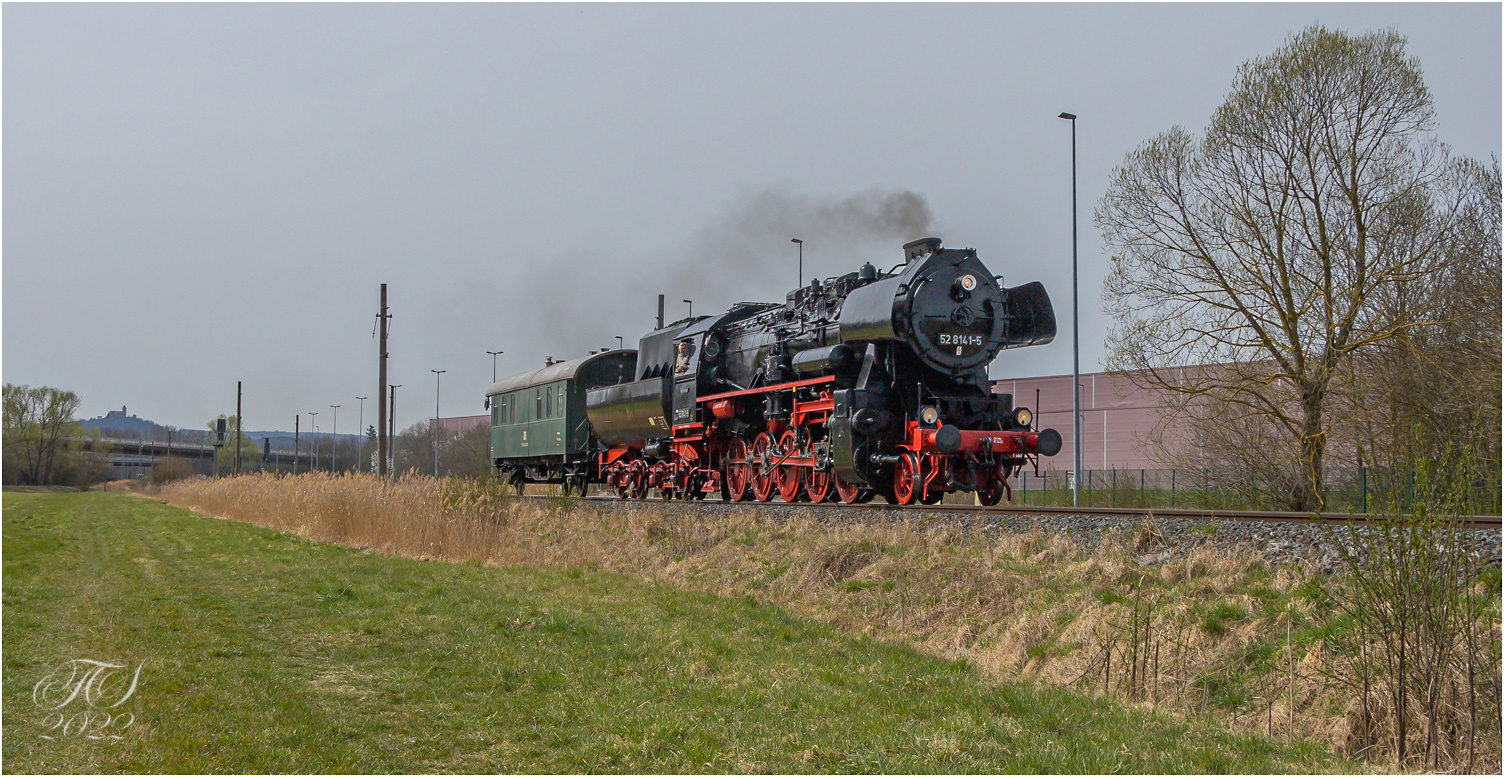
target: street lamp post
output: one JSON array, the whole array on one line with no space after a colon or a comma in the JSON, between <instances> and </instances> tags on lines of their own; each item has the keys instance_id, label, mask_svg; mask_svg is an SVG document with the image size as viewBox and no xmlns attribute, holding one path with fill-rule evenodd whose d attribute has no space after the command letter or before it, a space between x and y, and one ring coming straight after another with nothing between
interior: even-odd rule
<instances>
[{"instance_id":1,"label":"street lamp post","mask_svg":"<svg viewBox=\"0 0 1505 778\"><path fill-rule=\"evenodd\" d=\"M317 410L309 413L309 446L313 451L313 459L309 461L309 474L319 469L319 433L315 431L320 428L313 425L313 418L320 414Z\"/></svg>"},{"instance_id":2,"label":"street lamp post","mask_svg":"<svg viewBox=\"0 0 1505 778\"><path fill-rule=\"evenodd\" d=\"M358 434L364 436L363 411L363 403L366 397L356 397L360 402L360 409L358 419ZM363 444L364 439L360 438L360 443L358 447L357 467L356 468L357 472L361 471L361 460L363 457Z\"/></svg>"},{"instance_id":3,"label":"street lamp post","mask_svg":"<svg viewBox=\"0 0 1505 778\"><path fill-rule=\"evenodd\" d=\"M403 385L389 385L389 416L388 420L389 426L388 439L390 443L388 450L389 461L387 464L388 472L395 476L396 447L395 428L395 390Z\"/></svg>"},{"instance_id":4,"label":"street lamp post","mask_svg":"<svg viewBox=\"0 0 1505 778\"><path fill-rule=\"evenodd\" d=\"M337 427L337 410L341 405L331 405L333 412L332 430L333 440L330 464L330 472L333 473L337 468L338 436Z\"/></svg>"},{"instance_id":5,"label":"street lamp post","mask_svg":"<svg viewBox=\"0 0 1505 778\"><path fill-rule=\"evenodd\" d=\"M799 280L796 288L803 288L803 280L802 257L803 241L798 238L791 238L792 243L798 244L799 255L798 260L799 276Z\"/></svg>"},{"instance_id":6,"label":"street lamp post","mask_svg":"<svg viewBox=\"0 0 1505 778\"><path fill-rule=\"evenodd\" d=\"M1077 190L1076 150L1076 115L1068 112L1062 112L1058 118L1069 120L1072 127L1072 182L1073 222L1072 226L1073 252L1072 256L1073 344L1073 506L1080 506L1082 464L1079 363L1079 312L1078 279Z\"/></svg>"},{"instance_id":7,"label":"street lamp post","mask_svg":"<svg viewBox=\"0 0 1505 778\"><path fill-rule=\"evenodd\" d=\"M614 336L619 342L618 350L622 350L624 347L624 340L622 336Z\"/></svg>"},{"instance_id":8,"label":"street lamp post","mask_svg":"<svg viewBox=\"0 0 1505 778\"><path fill-rule=\"evenodd\" d=\"M693 319L693 300L685 299L681 301L685 303L689 306L689 312L688 314L689 318Z\"/></svg>"},{"instance_id":9,"label":"street lamp post","mask_svg":"<svg viewBox=\"0 0 1505 778\"><path fill-rule=\"evenodd\" d=\"M497 382L496 381L497 364L496 359L497 355L505 353L504 351L487 351L486 353L493 356L493 383Z\"/></svg>"},{"instance_id":10,"label":"street lamp post","mask_svg":"<svg viewBox=\"0 0 1505 778\"><path fill-rule=\"evenodd\" d=\"M434 424L434 473L436 477L439 475L439 388L440 375L448 371L430 369L436 376L436 410Z\"/></svg>"}]
</instances>

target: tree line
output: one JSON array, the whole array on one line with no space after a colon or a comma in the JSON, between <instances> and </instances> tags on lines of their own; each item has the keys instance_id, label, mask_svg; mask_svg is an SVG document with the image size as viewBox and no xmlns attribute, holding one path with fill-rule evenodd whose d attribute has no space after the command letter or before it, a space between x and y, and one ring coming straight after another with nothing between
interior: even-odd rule
<instances>
[{"instance_id":1,"label":"tree line","mask_svg":"<svg viewBox=\"0 0 1505 778\"><path fill-rule=\"evenodd\" d=\"M5 383L3 389L3 428L0 432L0 470L5 484L46 486L57 485L84 487L108 479L108 463L94 452L100 436L88 433L73 421L81 400L76 393L52 387L35 387Z\"/></svg>"}]
</instances>

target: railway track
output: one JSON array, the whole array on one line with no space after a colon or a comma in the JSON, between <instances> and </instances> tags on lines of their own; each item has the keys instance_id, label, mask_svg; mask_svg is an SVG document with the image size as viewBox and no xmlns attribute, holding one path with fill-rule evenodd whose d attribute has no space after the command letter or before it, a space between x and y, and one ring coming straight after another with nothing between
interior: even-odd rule
<instances>
[{"instance_id":1,"label":"railway track","mask_svg":"<svg viewBox=\"0 0 1505 778\"><path fill-rule=\"evenodd\" d=\"M877 502L863 504L759 502L727 502L715 497L697 501L667 501L660 499L633 500L601 495L577 498L589 502L654 505L693 505L782 509L803 509L829 511L855 511L965 513L1012 515L1057 515L1141 518L1168 518L1197 520L1307 524L1369 520L1374 515L1354 514L1171 508L1125 508L1033 506L985 506L945 504L900 506ZM1501 529L1501 516L1459 516L1463 525L1478 529ZM549 496L525 495L524 499L549 499Z\"/></svg>"}]
</instances>

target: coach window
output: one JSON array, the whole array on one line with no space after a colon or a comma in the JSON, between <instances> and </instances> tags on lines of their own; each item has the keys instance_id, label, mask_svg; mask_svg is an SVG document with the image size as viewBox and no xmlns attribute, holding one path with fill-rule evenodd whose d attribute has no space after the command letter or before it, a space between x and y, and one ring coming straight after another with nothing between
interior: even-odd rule
<instances>
[{"instance_id":1,"label":"coach window","mask_svg":"<svg viewBox=\"0 0 1505 778\"><path fill-rule=\"evenodd\" d=\"M535 413L534 420L541 420L543 418L543 403L542 390L538 389L535 389Z\"/></svg>"},{"instance_id":2,"label":"coach window","mask_svg":"<svg viewBox=\"0 0 1505 778\"><path fill-rule=\"evenodd\" d=\"M554 411L553 392L551 387L547 387L543 390L545 395L545 418L554 418Z\"/></svg>"},{"instance_id":3,"label":"coach window","mask_svg":"<svg viewBox=\"0 0 1505 778\"><path fill-rule=\"evenodd\" d=\"M565 401L565 388L562 384L557 390L558 397L556 407L558 408L559 416L562 417L565 415L565 410L566 406Z\"/></svg>"}]
</instances>

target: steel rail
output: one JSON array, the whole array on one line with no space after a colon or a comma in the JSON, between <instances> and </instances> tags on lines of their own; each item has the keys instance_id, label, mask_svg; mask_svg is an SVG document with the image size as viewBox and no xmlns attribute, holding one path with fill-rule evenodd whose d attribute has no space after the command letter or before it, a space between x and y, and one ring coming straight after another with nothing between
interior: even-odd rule
<instances>
[{"instance_id":1,"label":"steel rail","mask_svg":"<svg viewBox=\"0 0 1505 778\"><path fill-rule=\"evenodd\" d=\"M756 508L836 510L840 509L897 512L907 511L953 513L1078 515L1083 516L1194 519L1212 521L1238 521L1280 523L1343 523L1348 521L1367 522L1390 514L1362 514L1233 510L1173 508L1128 508L1049 506L981 506L975 505L917 504L905 506L877 502L857 504L796 502L725 501L718 498L700 500L626 499L608 495L594 495L574 498L591 502L655 505L713 505L730 507L739 506ZM1461 524L1478 529L1502 528L1502 516L1467 515L1457 517ZM529 499L550 499L548 495L522 495Z\"/></svg>"}]
</instances>

